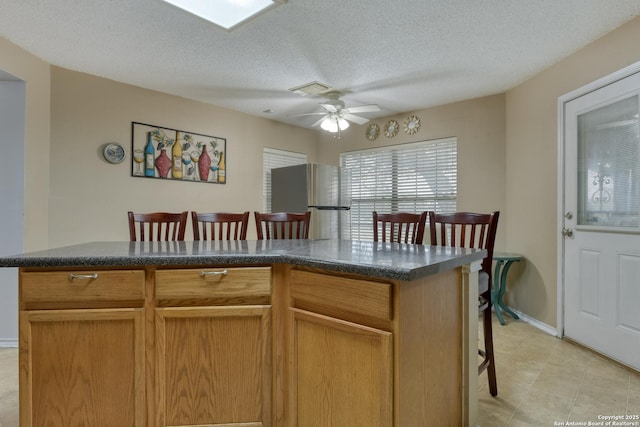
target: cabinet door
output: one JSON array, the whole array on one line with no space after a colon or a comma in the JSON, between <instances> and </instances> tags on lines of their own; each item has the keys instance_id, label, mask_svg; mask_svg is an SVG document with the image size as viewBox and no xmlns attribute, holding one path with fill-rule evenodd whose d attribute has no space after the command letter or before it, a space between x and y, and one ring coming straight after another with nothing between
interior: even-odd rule
<instances>
[{"instance_id":1,"label":"cabinet door","mask_svg":"<svg viewBox=\"0 0 640 427\"><path fill-rule=\"evenodd\" d=\"M93 426L97 427L130 426L140 427L145 426L144 309L106 309L27 311L20 312L20 410L21 426L53 426L68 427Z\"/></svg>"},{"instance_id":2,"label":"cabinet door","mask_svg":"<svg viewBox=\"0 0 640 427\"><path fill-rule=\"evenodd\" d=\"M197 425L257 427L271 426L271 383L270 306L224 306L220 307L192 307L156 308L156 321L157 369L156 376L157 404L157 426L186 426Z\"/></svg>"},{"instance_id":3,"label":"cabinet door","mask_svg":"<svg viewBox=\"0 0 640 427\"><path fill-rule=\"evenodd\" d=\"M347 426L354 427L390 427L392 423L392 333L341 320L296 309L291 309L292 345L291 399L290 405L292 425L300 427L312 426L319 427Z\"/></svg>"}]
</instances>

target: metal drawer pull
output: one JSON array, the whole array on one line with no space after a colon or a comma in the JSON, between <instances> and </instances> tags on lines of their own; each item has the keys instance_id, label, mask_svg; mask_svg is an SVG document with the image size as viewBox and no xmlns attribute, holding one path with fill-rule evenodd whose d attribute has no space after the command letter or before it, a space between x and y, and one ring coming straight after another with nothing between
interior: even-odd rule
<instances>
[{"instance_id":1,"label":"metal drawer pull","mask_svg":"<svg viewBox=\"0 0 640 427\"><path fill-rule=\"evenodd\" d=\"M225 270L219 271L208 272L202 271L200 272L200 276L203 277L213 275L220 275L224 276L228 275L228 273L227 269L223 269Z\"/></svg>"},{"instance_id":2,"label":"metal drawer pull","mask_svg":"<svg viewBox=\"0 0 640 427\"><path fill-rule=\"evenodd\" d=\"M84 275L71 273L68 277L70 279L68 280L79 279L98 279L98 273Z\"/></svg>"}]
</instances>

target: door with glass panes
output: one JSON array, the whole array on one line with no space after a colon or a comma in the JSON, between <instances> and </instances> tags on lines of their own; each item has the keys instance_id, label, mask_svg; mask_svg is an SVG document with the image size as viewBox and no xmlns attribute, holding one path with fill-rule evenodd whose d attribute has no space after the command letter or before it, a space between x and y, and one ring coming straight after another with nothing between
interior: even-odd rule
<instances>
[{"instance_id":1,"label":"door with glass panes","mask_svg":"<svg viewBox=\"0 0 640 427\"><path fill-rule=\"evenodd\" d=\"M640 72L601 87L564 104L564 212L563 227L564 335L574 340L636 369L640 368L640 252Z\"/></svg>"}]
</instances>

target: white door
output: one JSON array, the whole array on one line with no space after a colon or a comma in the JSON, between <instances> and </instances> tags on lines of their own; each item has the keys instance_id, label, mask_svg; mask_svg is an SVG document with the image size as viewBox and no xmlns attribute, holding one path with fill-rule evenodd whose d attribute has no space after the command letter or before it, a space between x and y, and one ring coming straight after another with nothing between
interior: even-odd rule
<instances>
[{"instance_id":1,"label":"white door","mask_svg":"<svg viewBox=\"0 0 640 427\"><path fill-rule=\"evenodd\" d=\"M564 253L564 333L567 337L636 369L640 369L640 91L640 73L636 73L565 103L564 144Z\"/></svg>"}]
</instances>

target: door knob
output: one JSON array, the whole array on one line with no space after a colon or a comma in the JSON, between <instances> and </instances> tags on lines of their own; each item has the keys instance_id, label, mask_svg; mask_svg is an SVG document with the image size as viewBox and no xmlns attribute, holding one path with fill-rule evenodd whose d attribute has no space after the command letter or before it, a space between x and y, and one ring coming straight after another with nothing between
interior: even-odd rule
<instances>
[{"instance_id":1,"label":"door knob","mask_svg":"<svg viewBox=\"0 0 640 427\"><path fill-rule=\"evenodd\" d=\"M569 237L569 238L573 237L573 230L571 229L563 228L562 231L562 235L565 237Z\"/></svg>"}]
</instances>

